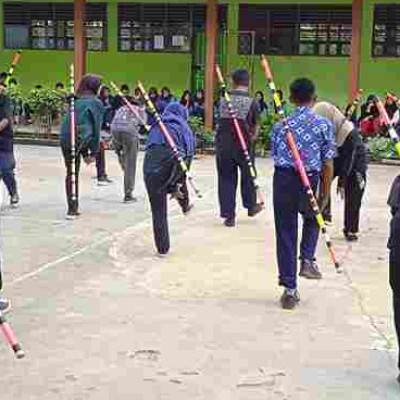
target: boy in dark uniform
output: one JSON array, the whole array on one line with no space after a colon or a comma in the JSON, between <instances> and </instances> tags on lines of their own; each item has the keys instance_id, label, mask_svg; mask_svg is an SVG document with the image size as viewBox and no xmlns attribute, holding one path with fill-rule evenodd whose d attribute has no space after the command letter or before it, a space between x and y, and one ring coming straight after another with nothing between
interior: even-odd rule
<instances>
[{"instance_id":1,"label":"boy in dark uniform","mask_svg":"<svg viewBox=\"0 0 400 400\"><path fill-rule=\"evenodd\" d=\"M393 292L393 304L395 323L398 341L400 344L400 174L394 181L389 197L388 204L391 209L392 218L390 228L390 236L388 246L390 253L389 259L390 265L389 275L390 279L390 285ZM400 371L400 353L399 355L398 367ZM398 381L400 384L400 374L398 377Z\"/></svg>"},{"instance_id":2,"label":"boy in dark uniform","mask_svg":"<svg viewBox=\"0 0 400 400\"><path fill-rule=\"evenodd\" d=\"M275 170L273 184L273 194L279 275L279 284L285 288L281 300L283 309L293 309L300 300L297 288L297 249L298 227L298 213L303 215L303 228L300 249L300 257L301 263L300 276L310 279L321 279L322 276L315 261L315 254L319 233L319 227L314 214L310 206L308 197L304 189L287 141L287 132L281 121L273 126L272 135L272 153L274 158ZM315 194L321 175L323 183L321 189L323 204L329 198L330 186L333 174L333 159L336 153L335 137L333 125L327 120L313 112L311 108L315 100L316 90L312 81L303 78L293 82L290 88L292 103L297 107L288 118L288 124L294 137L311 184L312 188Z\"/></svg>"},{"instance_id":3,"label":"boy in dark uniform","mask_svg":"<svg viewBox=\"0 0 400 400\"><path fill-rule=\"evenodd\" d=\"M12 115L9 98L5 95L5 87L4 82L0 82L0 179L2 179L10 196L10 205L15 208L19 203L19 198L17 190L17 185L14 172L15 166L12 119Z\"/></svg>"},{"instance_id":4,"label":"boy in dark uniform","mask_svg":"<svg viewBox=\"0 0 400 400\"><path fill-rule=\"evenodd\" d=\"M15 162L13 150L13 133L9 103L9 101L4 92L5 88L4 79L5 79L4 74L0 78L0 179L3 179L6 186L11 197L11 206L16 206L19 200L17 192L17 187L14 174ZM11 308L11 304L9 300L0 296L0 313L7 313ZM3 275L1 262L0 258L0 291L3 287Z\"/></svg>"},{"instance_id":5,"label":"boy in dark uniform","mask_svg":"<svg viewBox=\"0 0 400 400\"><path fill-rule=\"evenodd\" d=\"M226 101L222 98L219 103L219 108L218 113L219 117L218 126L216 137L216 155L218 178L218 190L220 209L220 216L225 220L224 223L227 227L231 227L235 226L236 209L236 192L238 181L238 172L240 169L241 177L241 192L243 205L248 211L249 218L259 213L263 208L261 204L257 204L256 193L242 149L233 126ZM245 70L239 70L232 73L231 92L231 101L254 164L254 144L257 133L257 122L260 111L256 100L249 96L249 73Z\"/></svg>"}]
</instances>

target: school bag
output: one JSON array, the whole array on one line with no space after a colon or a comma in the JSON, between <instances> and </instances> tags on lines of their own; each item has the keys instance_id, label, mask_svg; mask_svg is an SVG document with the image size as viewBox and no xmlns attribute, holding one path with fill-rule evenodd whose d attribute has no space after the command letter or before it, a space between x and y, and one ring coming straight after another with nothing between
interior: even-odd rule
<instances>
[{"instance_id":1,"label":"school bag","mask_svg":"<svg viewBox=\"0 0 400 400\"><path fill-rule=\"evenodd\" d=\"M140 116L140 120L126 105L118 109L112 121L111 126L111 132L123 132L128 133L132 135L139 136L139 134L141 127L146 120L146 114L143 108L132 105Z\"/></svg>"}]
</instances>

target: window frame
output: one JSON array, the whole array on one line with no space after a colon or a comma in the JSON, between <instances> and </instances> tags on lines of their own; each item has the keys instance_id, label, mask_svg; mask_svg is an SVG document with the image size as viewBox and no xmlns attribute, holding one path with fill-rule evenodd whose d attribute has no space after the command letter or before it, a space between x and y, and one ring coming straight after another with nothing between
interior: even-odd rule
<instances>
[{"instance_id":1,"label":"window frame","mask_svg":"<svg viewBox=\"0 0 400 400\"><path fill-rule=\"evenodd\" d=\"M256 17L251 18L251 14L260 13L258 19L266 21L263 28L252 29L256 34L255 43L255 55L262 54L276 56L299 56L339 58L349 58L351 51L351 32L348 41L344 39L351 31L352 27L351 21L352 17L352 9L351 5L321 4L286 4L282 5L272 4L249 4L240 4L239 13L239 32L243 31L247 31L251 28L250 23ZM279 35L273 35L273 30L279 30L283 31L286 30L295 37L288 39L286 44L279 48L291 47L291 51L272 51L272 44L280 37L290 36L289 34ZM302 40L302 27L307 25L315 25L316 29L315 40ZM300 52L302 44L307 44L315 46L314 52L307 54L303 54ZM257 35L257 31L265 33L265 40L264 49L257 49L257 41L263 36ZM326 39L322 40L318 38L319 32L319 27L326 24ZM325 49L324 54L319 54L318 48L325 43ZM336 54L331 54L329 49L336 44ZM273 18L273 13L282 15L281 20L277 18ZM338 39L334 40L332 37L337 30ZM348 51L343 53L344 46L348 46ZM318 22L320 16L326 18ZM238 48L237 50L239 55L245 55L240 53ZM247 20L241 20L247 16ZM261 17L263 13L266 17Z\"/></svg>"},{"instance_id":2,"label":"window frame","mask_svg":"<svg viewBox=\"0 0 400 400\"><path fill-rule=\"evenodd\" d=\"M22 1L14 2L7 1L2 3L3 21L3 48L7 50L18 49L40 51L72 51L75 49L69 46L69 40L74 39L74 35L68 36L68 29L73 29L74 17L74 9L73 3L61 2L63 3L49 2L32 2L27 3ZM89 10L86 15L89 17L84 21L84 25L87 51L94 52L103 52L108 51L108 3L86 3L86 6ZM29 34L28 40L29 44L26 46L7 46L7 35L6 33L7 27L12 26L23 26L27 27ZM93 22L102 22L101 49L95 49L89 48L89 42L91 38L87 36L88 25ZM25 23L9 23L7 22L13 20L14 16L9 16L8 21L6 18L6 6L24 7L24 17L19 20ZM42 36L33 34L34 29L40 28L42 26L33 24L34 21L46 22L43 28L47 30L50 26L49 22L53 23L54 36L47 35ZM45 48L34 47L34 43L35 39L40 40L41 38L45 39L47 43ZM98 15L104 18L101 20L92 18L93 13L89 12L92 7L95 11L98 6L102 7L99 13L94 13L94 18ZM43 14L39 18L35 18L35 8L37 5ZM45 7L49 7L47 18L43 19L44 15L43 11ZM58 31L62 25L64 32L64 36L58 36ZM49 47L49 42L52 37L54 41L53 47ZM58 44L62 39L64 42L64 47L60 48ZM65 18L60 16L65 13ZM73 19L70 19L70 12ZM68 9L72 6L72 10Z\"/></svg>"},{"instance_id":3,"label":"window frame","mask_svg":"<svg viewBox=\"0 0 400 400\"><path fill-rule=\"evenodd\" d=\"M375 59L380 59L385 58L396 59L400 58L400 7L400 3L376 3L374 6L372 30L371 45L371 57ZM385 29L387 29L387 25L394 25L388 29L392 29L394 34L393 44L397 49L397 54L392 54L387 51L387 48L390 44L390 40L388 40L387 30L386 33L385 41L377 41L377 26L386 26ZM376 46L380 45L383 46L383 53L378 55L376 53ZM377 21L380 13L385 15L385 22ZM399 21L396 25L396 19Z\"/></svg>"},{"instance_id":4,"label":"window frame","mask_svg":"<svg viewBox=\"0 0 400 400\"><path fill-rule=\"evenodd\" d=\"M206 5L201 3L156 3L134 2L118 2L117 25L118 29L117 40L117 44L118 52L124 53L165 54L191 54L193 49L195 33L205 29L206 11ZM133 9L130 13L134 13L134 8L140 9L140 22L137 22L142 25L156 23L159 21L143 21L146 7L155 9L164 7L163 12L157 11L161 14L163 14L160 31L168 32L167 35L163 34L164 39L166 35L171 41L173 36L185 36L183 35L174 35L170 33L174 28L169 28L170 24L168 20L168 5L172 8L177 7L187 8L187 12L190 16L187 29L188 34L187 38L188 48L185 50L172 50L171 46L161 49L154 49L154 34L151 27L139 27L143 31L150 29L147 39L153 38L153 44L149 50L141 49L134 50L132 44L134 39L132 33L133 27L123 27L122 22L130 22L131 24L136 21L126 19L125 21L121 17L122 10L124 7ZM218 21L221 27L226 26L227 20L227 4L218 4ZM122 49L121 41L124 39L121 35L121 29L130 29L130 36L125 39L130 42L130 49ZM140 36L142 41L146 40L143 34Z\"/></svg>"}]
</instances>

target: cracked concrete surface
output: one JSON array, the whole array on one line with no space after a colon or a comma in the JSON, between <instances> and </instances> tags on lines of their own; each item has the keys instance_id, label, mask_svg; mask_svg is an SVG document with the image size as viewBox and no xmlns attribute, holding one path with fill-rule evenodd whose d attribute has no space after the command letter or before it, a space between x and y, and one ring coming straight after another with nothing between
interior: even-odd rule
<instances>
[{"instance_id":1,"label":"cracked concrete surface","mask_svg":"<svg viewBox=\"0 0 400 400\"><path fill-rule=\"evenodd\" d=\"M344 261L347 274L337 275L321 242L317 253L324 277L321 282L300 281L301 305L295 312L283 312L278 305L280 290L276 285L275 245L271 199L271 160L258 160L258 168L267 198L267 211L254 220L241 211L236 229L225 229L217 218L214 165L212 157L201 158L194 163L197 183L204 193L204 199L196 201L196 208L189 217L181 216L174 204L170 206L172 251L169 257L161 259L154 255L148 206L140 176L138 189L139 203L127 205L122 203L122 182L114 154L108 153L109 175L116 180L112 186L98 187L92 178L94 168L83 168L82 219L73 223L64 221L63 168L59 150L51 148L17 147L22 206L19 210L1 209L1 230L5 264L6 294L13 299L14 311L9 317L27 352L26 360L16 362L1 338L0 343L0 383L2 400L100 400L117 399L208 400L399 399L400 389L395 385L397 348L393 326L388 281L386 244L388 220L386 197L390 183L399 171L395 167L371 166L368 191L364 204L361 242L348 245L341 236L342 204L334 200L335 225L330 231L340 259Z\"/></svg>"}]
</instances>

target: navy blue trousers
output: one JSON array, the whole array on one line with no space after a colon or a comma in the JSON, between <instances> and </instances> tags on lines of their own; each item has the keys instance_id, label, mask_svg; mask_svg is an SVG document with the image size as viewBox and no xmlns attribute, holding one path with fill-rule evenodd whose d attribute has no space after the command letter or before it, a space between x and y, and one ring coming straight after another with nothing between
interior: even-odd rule
<instances>
[{"instance_id":1,"label":"navy blue trousers","mask_svg":"<svg viewBox=\"0 0 400 400\"><path fill-rule=\"evenodd\" d=\"M106 165L105 152L104 148L100 145L100 148L97 154L96 155L96 163L97 175L97 179L103 178L107 176L106 171Z\"/></svg>"},{"instance_id":2,"label":"navy blue trousers","mask_svg":"<svg viewBox=\"0 0 400 400\"><path fill-rule=\"evenodd\" d=\"M3 179L5 185L6 185L9 195L12 196L17 193L17 186L14 172L15 166L15 160L13 152L0 152L0 179Z\"/></svg>"},{"instance_id":3,"label":"navy blue trousers","mask_svg":"<svg viewBox=\"0 0 400 400\"><path fill-rule=\"evenodd\" d=\"M241 175L241 184L240 184L243 207L249 210L255 207L257 201L255 188L250 175L248 166L241 150L237 149L229 153L226 151L218 151L216 159L218 175L218 194L220 209L220 214L221 218L225 218L234 217L236 213L236 197L239 175L239 170ZM254 157L251 155L253 162L254 166Z\"/></svg>"},{"instance_id":4,"label":"navy blue trousers","mask_svg":"<svg viewBox=\"0 0 400 400\"><path fill-rule=\"evenodd\" d=\"M279 285L292 289L297 288L298 222L298 213L302 214L303 218L303 226L302 237L300 247L300 257L305 259L314 260L319 234L319 227L313 212L310 207L307 195L303 187L299 176L295 169L291 168L276 168L273 181L273 199L275 222L278 267L279 271ZM320 173L310 173L309 177L315 194L316 189L317 189Z\"/></svg>"}]
</instances>

